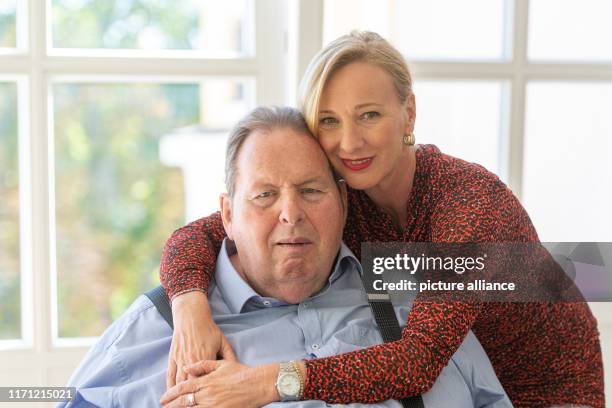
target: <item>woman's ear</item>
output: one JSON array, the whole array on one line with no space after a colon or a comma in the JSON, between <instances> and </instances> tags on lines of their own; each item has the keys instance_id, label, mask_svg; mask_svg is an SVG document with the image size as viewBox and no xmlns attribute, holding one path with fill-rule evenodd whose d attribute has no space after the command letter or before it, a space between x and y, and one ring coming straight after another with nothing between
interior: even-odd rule
<instances>
[{"instance_id":1,"label":"woman's ear","mask_svg":"<svg viewBox=\"0 0 612 408\"><path fill-rule=\"evenodd\" d=\"M233 240L232 227L232 221L233 217L232 208L232 200L230 196L226 193L222 193L219 198L220 202L221 214L224 227L226 233L229 239Z\"/></svg>"},{"instance_id":2,"label":"woman's ear","mask_svg":"<svg viewBox=\"0 0 612 408\"><path fill-rule=\"evenodd\" d=\"M406 102L406 110L407 118L405 134L410 134L414 132L415 121L416 119L416 101L415 96L413 92L411 92Z\"/></svg>"}]
</instances>

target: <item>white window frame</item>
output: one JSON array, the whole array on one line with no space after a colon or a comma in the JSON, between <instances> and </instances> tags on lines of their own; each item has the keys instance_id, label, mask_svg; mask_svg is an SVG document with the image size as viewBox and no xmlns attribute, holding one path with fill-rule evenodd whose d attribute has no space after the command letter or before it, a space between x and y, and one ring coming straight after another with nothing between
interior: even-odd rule
<instances>
[{"instance_id":1,"label":"white window frame","mask_svg":"<svg viewBox=\"0 0 612 408\"><path fill-rule=\"evenodd\" d=\"M287 66L288 14L291 5L283 0L254 0L255 52L251 57L232 59L212 59L190 52L136 52L134 57L121 50L116 53L105 50L99 53L88 51L50 51L50 23L47 18L51 9L51 0L20 0L17 14L18 48L0 53L0 79L18 83L18 98L20 167L19 172L21 250L22 340L0 341L0 384L20 386L32 385L63 386L93 340L87 338L64 341L55 339L55 315L56 283L53 275L55 247L54 204L54 166L52 128L51 86L53 81L68 78L123 82L136 77L148 79L153 83L163 81L175 82L212 77L254 77L257 104L293 104L288 98Z\"/></svg>"}]
</instances>

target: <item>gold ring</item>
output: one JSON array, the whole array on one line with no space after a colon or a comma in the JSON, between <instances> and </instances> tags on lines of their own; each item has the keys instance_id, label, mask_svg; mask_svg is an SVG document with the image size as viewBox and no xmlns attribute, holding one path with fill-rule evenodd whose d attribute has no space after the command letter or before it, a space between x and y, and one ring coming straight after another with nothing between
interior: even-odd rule
<instances>
[{"instance_id":1,"label":"gold ring","mask_svg":"<svg viewBox=\"0 0 612 408\"><path fill-rule=\"evenodd\" d=\"M190 407L196 406L195 395L194 393L188 393L190 394L186 394L187 405L185 406Z\"/></svg>"}]
</instances>

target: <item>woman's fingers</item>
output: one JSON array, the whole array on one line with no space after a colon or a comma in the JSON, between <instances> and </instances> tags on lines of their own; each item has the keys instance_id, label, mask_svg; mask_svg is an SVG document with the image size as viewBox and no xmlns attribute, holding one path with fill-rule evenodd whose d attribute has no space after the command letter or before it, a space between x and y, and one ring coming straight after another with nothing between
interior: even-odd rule
<instances>
[{"instance_id":1,"label":"woman's fingers","mask_svg":"<svg viewBox=\"0 0 612 408\"><path fill-rule=\"evenodd\" d=\"M193 379L177 384L166 391L161 397L160 402L162 405L166 405L182 396L183 396L189 393L194 393L200 388L199 384L198 379Z\"/></svg>"},{"instance_id":2,"label":"woman's fingers","mask_svg":"<svg viewBox=\"0 0 612 408\"><path fill-rule=\"evenodd\" d=\"M184 367L184 370L188 373L194 376L200 376L208 374L214 371L219 365L219 361L209 360L204 360Z\"/></svg>"}]
</instances>

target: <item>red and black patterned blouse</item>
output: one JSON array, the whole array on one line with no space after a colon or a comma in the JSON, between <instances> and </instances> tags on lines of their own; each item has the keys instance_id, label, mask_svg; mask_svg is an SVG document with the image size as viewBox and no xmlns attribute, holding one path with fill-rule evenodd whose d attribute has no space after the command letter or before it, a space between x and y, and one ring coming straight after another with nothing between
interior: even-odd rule
<instances>
[{"instance_id":1,"label":"red and black patterned blouse","mask_svg":"<svg viewBox=\"0 0 612 408\"><path fill-rule=\"evenodd\" d=\"M486 351L501 382L515 407L544 407L566 403L604 408L603 369L596 321L586 303L435 303L416 300L410 312L401 340L341 355L306 361L307 377L304 399L323 400L331 403L374 402L422 394L430 389L441 371L462 342L471 328ZM407 209L407 225L404 231L397 230L390 216L378 209L364 192L349 189L349 211L343 240L360 257L360 242L371 241L435 242L526 242L539 240L526 212L511 192L497 177L480 166L443 154L434 145L422 145L417 148L415 177ZM216 257L225 234L219 212L184 226L174 233L165 245L161 266L161 281L170 296L194 289L206 290L214 273Z\"/></svg>"}]
</instances>

